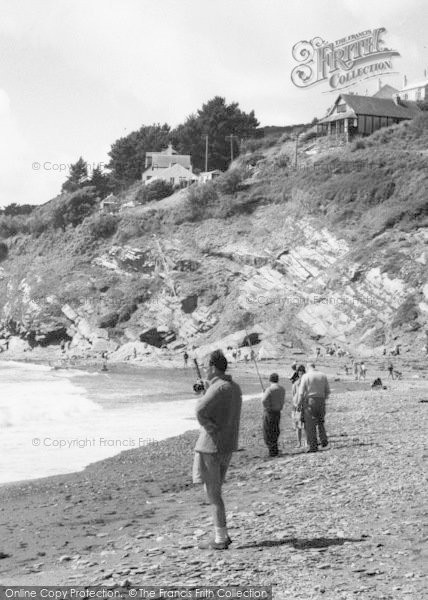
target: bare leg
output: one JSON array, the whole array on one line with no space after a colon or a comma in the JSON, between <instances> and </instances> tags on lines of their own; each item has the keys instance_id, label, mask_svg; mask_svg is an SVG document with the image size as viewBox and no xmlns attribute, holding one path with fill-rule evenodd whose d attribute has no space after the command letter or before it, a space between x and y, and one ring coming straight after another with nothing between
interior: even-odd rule
<instances>
[{"instance_id":1,"label":"bare leg","mask_svg":"<svg viewBox=\"0 0 428 600\"><path fill-rule=\"evenodd\" d=\"M211 507L214 525L216 527L226 527L226 516L224 503L221 494L221 489L217 486L209 484L210 485L205 484L205 489L208 501L210 503Z\"/></svg>"}]
</instances>

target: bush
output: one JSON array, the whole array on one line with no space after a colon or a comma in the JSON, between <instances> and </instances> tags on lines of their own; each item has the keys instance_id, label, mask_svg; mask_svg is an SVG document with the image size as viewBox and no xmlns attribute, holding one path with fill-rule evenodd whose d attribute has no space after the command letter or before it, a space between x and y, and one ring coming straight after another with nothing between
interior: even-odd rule
<instances>
[{"instance_id":1,"label":"bush","mask_svg":"<svg viewBox=\"0 0 428 600\"><path fill-rule=\"evenodd\" d=\"M215 187L223 194L235 194L240 189L244 176L242 170L238 168L234 168L224 173L215 180Z\"/></svg>"},{"instance_id":2,"label":"bush","mask_svg":"<svg viewBox=\"0 0 428 600\"><path fill-rule=\"evenodd\" d=\"M188 209L189 220L198 220L204 216L208 207L214 205L218 200L218 195L216 187L213 182L209 182L199 185L194 185L190 187L185 205L185 209Z\"/></svg>"},{"instance_id":3,"label":"bush","mask_svg":"<svg viewBox=\"0 0 428 600\"><path fill-rule=\"evenodd\" d=\"M302 142L306 142L314 139L317 138L318 135L316 130L311 130L301 135L301 137L300 138Z\"/></svg>"},{"instance_id":4,"label":"bush","mask_svg":"<svg viewBox=\"0 0 428 600\"><path fill-rule=\"evenodd\" d=\"M351 153L360 149L364 149L366 146L365 142L363 140L359 139L353 142L350 149L351 149Z\"/></svg>"},{"instance_id":5,"label":"bush","mask_svg":"<svg viewBox=\"0 0 428 600\"><path fill-rule=\"evenodd\" d=\"M52 216L52 222L55 227L65 230L66 226L70 224L74 227L82 223L84 219L94 212L97 202L96 191L94 187L89 186L80 189L61 199L60 203L54 208Z\"/></svg>"},{"instance_id":6,"label":"bush","mask_svg":"<svg viewBox=\"0 0 428 600\"><path fill-rule=\"evenodd\" d=\"M174 192L174 186L170 183L161 179L159 179L147 184L141 188L138 192L136 196L136 201L140 204L144 204L153 201L157 201L169 196Z\"/></svg>"},{"instance_id":7,"label":"bush","mask_svg":"<svg viewBox=\"0 0 428 600\"><path fill-rule=\"evenodd\" d=\"M0 219L0 238L6 238L14 236L20 233L28 233L27 217L23 216L2 216Z\"/></svg>"},{"instance_id":8,"label":"bush","mask_svg":"<svg viewBox=\"0 0 428 600\"><path fill-rule=\"evenodd\" d=\"M36 237L40 236L44 232L50 227L52 223L50 219L35 214L30 217L27 222L29 232Z\"/></svg>"},{"instance_id":9,"label":"bush","mask_svg":"<svg viewBox=\"0 0 428 600\"><path fill-rule=\"evenodd\" d=\"M111 236L116 232L118 225L119 220L117 216L109 214L98 214L94 215L87 220L87 226L93 238L107 238Z\"/></svg>"}]
</instances>

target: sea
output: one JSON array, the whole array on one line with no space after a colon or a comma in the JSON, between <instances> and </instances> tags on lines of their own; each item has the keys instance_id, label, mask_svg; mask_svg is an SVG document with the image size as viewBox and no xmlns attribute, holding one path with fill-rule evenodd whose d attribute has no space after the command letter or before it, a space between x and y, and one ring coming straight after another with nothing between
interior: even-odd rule
<instances>
[{"instance_id":1,"label":"sea","mask_svg":"<svg viewBox=\"0 0 428 600\"><path fill-rule=\"evenodd\" d=\"M114 365L107 371L52 368L48 366L0 360L0 483L21 481L82 470L89 464L130 449L137 448L199 427L194 415L197 398L191 388L196 378L191 369L125 368ZM242 387L245 400L261 392L256 377L249 376Z\"/></svg>"}]
</instances>

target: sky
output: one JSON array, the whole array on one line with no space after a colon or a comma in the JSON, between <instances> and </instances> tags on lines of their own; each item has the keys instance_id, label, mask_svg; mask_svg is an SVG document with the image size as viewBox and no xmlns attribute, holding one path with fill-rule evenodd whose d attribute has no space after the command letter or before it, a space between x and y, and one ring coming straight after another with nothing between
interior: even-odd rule
<instances>
[{"instance_id":1,"label":"sky","mask_svg":"<svg viewBox=\"0 0 428 600\"><path fill-rule=\"evenodd\" d=\"M385 45L398 51L400 56L393 59L395 75L382 76L382 83L402 87L404 73L410 81L421 80L428 65L428 13L422 0L211 0L0 0L0 206L16 203L42 204L58 194L68 172L68 166L82 155L91 167L108 163L108 152L113 142L144 125L167 122L174 127L216 95L224 96L228 102L236 101L244 111L254 110L261 125L285 125L310 121L315 117L322 117L337 96L325 82L302 90L291 82L291 71L297 64L291 53L296 42L320 37L331 42L368 29L385 27ZM358 93L375 93L379 79L373 78L346 90Z\"/></svg>"}]
</instances>

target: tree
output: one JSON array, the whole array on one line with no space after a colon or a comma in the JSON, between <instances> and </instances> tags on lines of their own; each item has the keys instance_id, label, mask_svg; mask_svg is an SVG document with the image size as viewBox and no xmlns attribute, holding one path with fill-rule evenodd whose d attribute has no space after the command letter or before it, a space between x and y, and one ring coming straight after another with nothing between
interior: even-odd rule
<instances>
[{"instance_id":1,"label":"tree","mask_svg":"<svg viewBox=\"0 0 428 600\"><path fill-rule=\"evenodd\" d=\"M205 170L205 142L204 135L208 133L209 149L208 166L210 170L217 169L226 170L230 162L230 141L226 140L227 136L233 135L238 138L257 137L256 130L259 124L253 111L246 113L240 109L238 103L227 104L225 98L217 96L205 104L198 110L196 115L190 115L184 124L177 127L172 133L173 142L178 151L185 154L190 153L192 157L192 164L194 168ZM234 157L239 153L239 146L234 139Z\"/></svg>"},{"instance_id":2,"label":"tree","mask_svg":"<svg viewBox=\"0 0 428 600\"><path fill-rule=\"evenodd\" d=\"M62 190L68 192L73 192L86 185L87 185L88 173L87 164L81 156L77 162L70 167L70 175L62 186Z\"/></svg>"},{"instance_id":3,"label":"tree","mask_svg":"<svg viewBox=\"0 0 428 600\"><path fill-rule=\"evenodd\" d=\"M95 188L98 195L103 198L107 195L113 190L114 186L110 175L102 172L101 167L97 167L93 170L91 178L87 181L87 185L92 186Z\"/></svg>"},{"instance_id":4,"label":"tree","mask_svg":"<svg viewBox=\"0 0 428 600\"><path fill-rule=\"evenodd\" d=\"M26 204L19 205L16 203L12 203L5 207L3 214L7 216L25 215L29 214L33 211L35 207L34 205Z\"/></svg>"},{"instance_id":5,"label":"tree","mask_svg":"<svg viewBox=\"0 0 428 600\"><path fill-rule=\"evenodd\" d=\"M114 142L109 153L110 161L108 167L112 172L112 177L116 183L116 186L127 186L140 179L145 166L145 160L146 152L152 151L157 152L162 150L168 145L170 137L170 126L166 123L162 125L156 124L148 126L143 126L137 131L131 133L125 137L121 138Z\"/></svg>"},{"instance_id":6,"label":"tree","mask_svg":"<svg viewBox=\"0 0 428 600\"><path fill-rule=\"evenodd\" d=\"M87 186L77 190L70 195L64 198L61 203L56 206L53 212L52 221L53 226L65 230L66 226L70 224L74 227L78 225L88 216L93 213L97 202L96 188Z\"/></svg>"}]
</instances>

